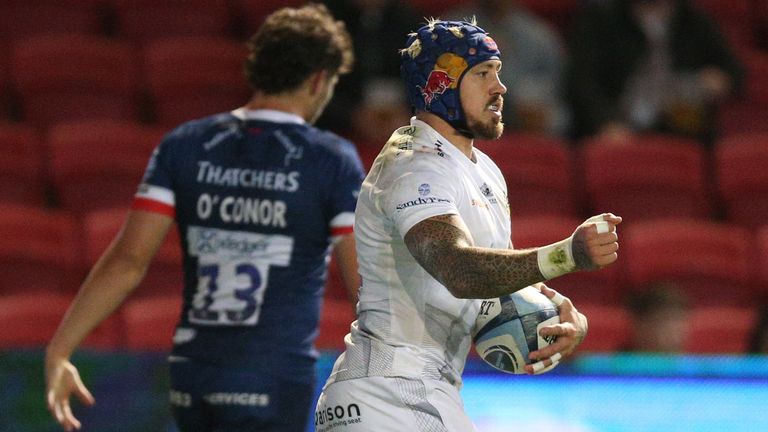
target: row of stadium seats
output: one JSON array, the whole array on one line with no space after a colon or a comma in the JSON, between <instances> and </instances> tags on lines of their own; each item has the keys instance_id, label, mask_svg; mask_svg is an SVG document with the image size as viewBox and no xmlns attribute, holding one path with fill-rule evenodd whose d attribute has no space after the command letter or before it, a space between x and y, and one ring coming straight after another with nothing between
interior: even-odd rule
<instances>
[{"instance_id":1,"label":"row of stadium seats","mask_svg":"<svg viewBox=\"0 0 768 432\"><path fill-rule=\"evenodd\" d=\"M168 295L140 298L131 298L115 313L92 332L82 346L91 349L110 350L121 349L168 352L174 328L180 314L180 297ZM45 293L29 293L0 297L0 327L13 330L0 332L0 350L42 347L49 341L71 301L71 295ZM750 335L757 321L756 310L748 306L697 306L692 309L689 320L690 330L684 350L690 353L747 353ZM589 319L589 335L580 348L580 352L615 352L625 349L630 339L630 318L626 310L619 306L596 303L582 303L577 306ZM343 350L343 338L354 318L353 306L347 301L326 299L323 309L317 345L320 349Z\"/></svg>"},{"instance_id":2,"label":"row of stadium seats","mask_svg":"<svg viewBox=\"0 0 768 432\"><path fill-rule=\"evenodd\" d=\"M13 40L42 34L63 33L109 36L141 44L155 39L171 36L202 36L235 37L249 34L255 30L267 14L280 7L298 5L303 0L37 0L33 2L25 0L4 0L0 5L0 40Z\"/></svg>"},{"instance_id":3,"label":"row of stadium seats","mask_svg":"<svg viewBox=\"0 0 768 432\"><path fill-rule=\"evenodd\" d=\"M758 227L768 220L768 164L768 134L737 134L721 139L711 153L693 141L678 137L659 135L638 136L634 141L619 145L598 140L585 141L577 148L569 147L564 140L552 137L509 133L498 142L478 142L478 148L490 155L501 169L507 181L512 213L515 217L529 215L555 215L581 217L609 210L633 222L660 217L690 217L704 219L720 219L750 228ZM57 208L76 213L129 204L153 149L161 139L166 129L134 123L111 121L84 121L57 124L43 137L32 127L15 124L0 125L0 202L14 202L31 205L43 205L53 200ZM382 145L358 145L365 165L369 166Z\"/></svg>"},{"instance_id":4,"label":"row of stadium seats","mask_svg":"<svg viewBox=\"0 0 768 432\"><path fill-rule=\"evenodd\" d=\"M68 9L59 16L77 12L79 8L96 9L107 0L65 1L45 0L35 7L26 6L29 2L12 1L0 7L0 117L21 119L43 129L58 121L88 118L106 118L150 122L172 127L182 121L242 104L249 97L249 90L243 79L242 66L245 50L243 42L215 30L222 25L203 25L199 21L216 20L219 15L226 17L229 9L241 12L232 14L249 21L251 26L258 25L264 14L282 4L276 1L240 0L243 4L229 7L226 1L185 1L151 2L147 0L115 0L120 6L132 11L137 20L144 19L152 22L135 24L136 32L147 31L155 36L136 36L142 43L138 46L129 39L109 38L88 29L93 18L71 17L61 23L50 23L44 27L22 24L33 17L42 23L49 19L61 19L45 8ZM760 115L768 114L768 54L740 43L739 54L747 69L747 87L745 99L724 110L721 128L727 132L735 131L768 130ZM531 2L530 8L555 20L568 18L578 2L557 1ZM740 16L750 9L743 0L727 8L728 14L716 7L720 1L702 1L723 17ZM29 30L18 37L3 39L1 29L12 29L17 25ZM28 12L31 18L14 17ZM6 26L3 19L13 21Z\"/></svg>"},{"instance_id":5,"label":"row of stadium seats","mask_svg":"<svg viewBox=\"0 0 768 432\"><path fill-rule=\"evenodd\" d=\"M42 33L63 32L76 32L87 34L113 35L134 41L142 42L162 37L183 35L206 36L246 35L255 30L267 14L280 7L303 4L303 0L38 0L34 2L23 0L5 0L0 6L0 39L13 39ZM755 37L753 30L759 20L764 18L768 8L762 0L695 0L692 2L715 19L728 37L735 43L751 43ZM564 34L570 21L582 3L578 0L520 0L522 4L534 13L544 18ZM403 3L408 3L424 16L438 16L443 12L469 2L469 0L408 0Z\"/></svg>"},{"instance_id":6,"label":"row of stadium seats","mask_svg":"<svg viewBox=\"0 0 768 432\"><path fill-rule=\"evenodd\" d=\"M618 263L600 271L574 274L552 281L552 287L563 290L577 302L620 304L627 292L643 289L653 282L674 281L688 292L694 304L745 306L761 300L768 300L768 225L752 230L732 224L698 219L670 218L640 222L628 221L621 225L621 253ZM124 207L90 212L79 218L67 213L16 205L0 205L0 238L4 239L4 246L0 252L0 295L38 292L72 294L88 270L95 262L121 227L126 212ZM172 229L141 286L133 297L149 297L180 292L182 280L177 231ZM514 218L512 242L518 248L545 245L569 236L581 220L574 217L537 215ZM326 297L344 301L347 297L338 280L333 263L330 272L331 280Z\"/></svg>"},{"instance_id":7,"label":"row of stadium seats","mask_svg":"<svg viewBox=\"0 0 768 432\"><path fill-rule=\"evenodd\" d=\"M184 121L243 105L252 94L243 74L243 65L246 54L245 45L228 39L208 37L183 37L158 40L137 51L128 43L87 35L55 34L34 37L17 41L11 45L7 59L0 57L0 107L5 106L6 117L21 119L40 130L45 130L54 123L78 119L105 119L148 122L167 127L174 126Z\"/></svg>"},{"instance_id":8,"label":"row of stadium seats","mask_svg":"<svg viewBox=\"0 0 768 432\"><path fill-rule=\"evenodd\" d=\"M513 215L545 214L562 215L589 215L609 210L631 222L661 217L685 217L707 219L721 219L751 228L764 224L768 215L768 175L763 167L768 166L768 134L736 134L719 140L713 151L709 152L696 142L679 137L660 135L636 136L631 141L619 144L597 139L585 140L577 149L566 147L561 140L546 137L508 134L498 142L478 144L497 164L506 178L509 190L509 199Z\"/></svg>"}]
</instances>

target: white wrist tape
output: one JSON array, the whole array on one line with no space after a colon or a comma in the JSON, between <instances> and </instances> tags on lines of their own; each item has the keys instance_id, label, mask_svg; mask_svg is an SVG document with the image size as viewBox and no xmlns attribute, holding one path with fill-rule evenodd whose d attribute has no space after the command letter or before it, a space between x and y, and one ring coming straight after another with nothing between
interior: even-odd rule
<instances>
[{"instance_id":1,"label":"white wrist tape","mask_svg":"<svg viewBox=\"0 0 768 432\"><path fill-rule=\"evenodd\" d=\"M548 280L572 272L577 268L573 257L572 248L572 237L568 237L567 239L539 248L537 252L538 267L543 276Z\"/></svg>"}]
</instances>

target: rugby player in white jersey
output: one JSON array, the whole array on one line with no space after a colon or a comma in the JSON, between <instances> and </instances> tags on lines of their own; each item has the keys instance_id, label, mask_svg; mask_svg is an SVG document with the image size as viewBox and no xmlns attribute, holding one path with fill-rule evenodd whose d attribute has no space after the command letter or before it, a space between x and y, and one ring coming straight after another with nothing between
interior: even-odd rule
<instances>
[{"instance_id":1,"label":"rugby player in white jersey","mask_svg":"<svg viewBox=\"0 0 768 432\"><path fill-rule=\"evenodd\" d=\"M540 282L574 271L599 269L617 260L618 239L615 227L622 219L609 213L593 217L574 229L574 235L555 244L526 250L513 250L510 240L511 226L506 184L498 168L487 156L473 146L473 138L496 139L503 133L501 114L506 87L499 81L500 54L494 40L474 23L433 20L411 35L402 51L402 71L410 101L416 113L410 125L397 129L382 150L363 184L357 205L354 229L362 284L358 307L358 318L345 338L346 350L338 359L316 406L315 423L317 432L362 431L474 431L474 426L464 411L459 393L466 357L471 346L470 333L482 299L503 296L533 284L559 305L561 323L542 329L540 334L558 337L552 345L530 354L538 362L525 368L528 374L540 373L573 352L586 335L587 321L569 300Z\"/></svg>"}]
</instances>

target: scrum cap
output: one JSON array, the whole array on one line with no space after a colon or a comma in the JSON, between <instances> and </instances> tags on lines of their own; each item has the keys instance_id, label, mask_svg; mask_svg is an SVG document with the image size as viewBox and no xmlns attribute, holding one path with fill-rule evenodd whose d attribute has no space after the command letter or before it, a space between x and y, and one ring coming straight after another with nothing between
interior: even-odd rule
<instances>
[{"instance_id":1,"label":"scrum cap","mask_svg":"<svg viewBox=\"0 0 768 432\"><path fill-rule=\"evenodd\" d=\"M485 61L500 58L500 53L494 40L481 28L472 23L464 21L447 21L431 20L409 36L405 49L401 50L401 73L405 82L409 101L414 109L426 111L436 114L464 134L470 136L460 101L459 86L465 72L474 66Z\"/></svg>"}]
</instances>

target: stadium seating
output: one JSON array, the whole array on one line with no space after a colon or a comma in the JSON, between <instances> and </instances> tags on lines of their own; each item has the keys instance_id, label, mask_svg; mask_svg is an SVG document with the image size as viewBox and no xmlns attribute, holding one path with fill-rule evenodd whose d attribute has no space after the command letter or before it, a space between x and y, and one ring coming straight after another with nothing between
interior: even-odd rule
<instances>
[{"instance_id":1,"label":"stadium seating","mask_svg":"<svg viewBox=\"0 0 768 432\"><path fill-rule=\"evenodd\" d=\"M686 217L709 218L712 209L705 180L706 167L704 149L694 141L672 136L648 135L640 136L625 143L608 143L597 138L585 141L580 155L585 184L592 215L608 211L623 217L627 221L638 221L661 217Z\"/></svg>"},{"instance_id":2,"label":"stadium seating","mask_svg":"<svg viewBox=\"0 0 768 432\"><path fill-rule=\"evenodd\" d=\"M18 293L47 292L51 293L62 292L78 284L82 276L78 271L77 263L81 253L78 240L79 232L76 219L61 212L49 211L36 207L8 204L0 204L0 236L3 246L0 250L0 294L7 295Z\"/></svg>"},{"instance_id":3,"label":"stadium seating","mask_svg":"<svg viewBox=\"0 0 768 432\"><path fill-rule=\"evenodd\" d=\"M137 93L135 59L128 45L117 41L82 35L54 35L32 37L15 41L11 47L11 80L21 108L23 118L34 126L45 128L56 122L79 119L112 119L131 120L137 117Z\"/></svg>"},{"instance_id":4,"label":"stadium seating","mask_svg":"<svg viewBox=\"0 0 768 432\"><path fill-rule=\"evenodd\" d=\"M692 3L702 11L710 16L733 46L741 46L753 43L752 39L751 28L749 24L751 17L751 8L753 0L693 0Z\"/></svg>"},{"instance_id":5,"label":"stadium seating","mask_svg":"<svg viewBox=\"0 0 768 432\"><path fill-rule=\"evenodd\" d=\"M122 206L127 207L131 202L153 149L160 141L165 130L131 123L110 121L83 121L59 124L52 128L48 136L48 144L51 161L51 171L53 186L61 208L80 214L96 209Z\"/></svg>"},{"instance_id":6,"label":"stadium seating","mask_svg":"<svg viewBox=\"0 0 768 432\"><path fill-rule=\"evenodd\" d=\"M719 141L715 151L715 164L718 189L728 220L751 228L755 228L766 223L768 219L768 132L761 134L739 134L726 137Z\"/></svg>"},{"instance_id":7,"label":"stadium seating","mask_svg":"<svg viewBox=\"0 0 768 432\"><path fill-rule=\"evenodd\" d=\"M689 334L684 350L688 352L706 354L719 353L742 354L747 352L750 334L756 323L756 310L750 306L733 307L720 306L694 308L691 312Z\"/></svg>"},{"instance_id":8,"label":"stadium seating","mask_svg":"<svg viewBox=\"0 0 768 432\"><path fill-rule=\"evenodd\" d=\"M8 296L0 296L0 326L3 330L0 334L0 350L24 348L40 348L49 342L65 313L72 299L72 294L49 293L21 293ZM122 317L117 313L107 319L92 332L85 340L81 346L98 349L116 349L122 345Z\"/></svg>"},{"instance_id":9,"label":"stadium seating","mask_svg":"<svg viewBox=\"0 0 768 432\"><path fill-rule=\"evenodd\" d=\"M768 116L768 103L745 100L740 100L727 103L718 111L718 130L721 137L725 137L736 134L745 133L768 133L768 124L765 120Z\"/></svg>"},{"instance_id":10,"label":"stadium seating","mask_svg":"<svg viewBox=\"0 0 768 432\"><path fill-rule=\"evenodd\" d=\"M259 27L267 15L282 7L293 7L302 5L304 0L231 0L231 4L232 14L235 19L241 21L237 23L242 29L243 36L250 37Z\"/></svg>"},{"instance_id":11,"label":"stadium seating","mask_svg":"<svg viewBox=\"0 0 768 432\"><path fill-rule=\"evenodd\" d=\"M628 312L619 305L606 303L575 303L576 308L587 317L589 327L587 336L579 347L577 352L614 352L624 350L629 344L631 336L631 321Z\"/></svg>"},{"instance_id":12,"label":"stadium seating","mask_svg":"<svg viewBox=\"0 0 768 432\"><path fill-rule=\"evenodd\" d=\"M578 308L581 303L594 303L617 304L621 299L619 262L597 271L572 273L547 282L548 286L552 287L571 299ZM512 238L514 247L518 249L548 245L569 237L583 220L575 217L553 216L512 217ZM623 260L621 252L619 256Z\"/></svg>"},{"instance_id":13,"label":"stadium seating","mask_svg":"<svg viewBox=\"0 0 768 432\"><path fill-rule=\"evenodd\" d=\"M131 298L136 298L152 296L178 295L180 299L183 285L183 273L181 265L181 253L178 233L175 224L169 231L167 236L154 258L142 282L131 295ZM83 219L84 259L82 264L86 270L91 268L107 248L115 237L124 223L127 212L125 207L95 210L86 214Z\"/></svg>"},{"instance_id":14,"label":"stadium seating","mask_svg":"<svg viewBox=\"0 0 768 432\"><path fill-rule=\"evenodd\" d=\"M462 4L466 3L466 0L444 0L440 1L428 0L409 0L410 5L423 16L428 17L440 17L445 12L462 5Z\"/></svg>"},{"instance_id":15,"label":"stadium seating","mask_svg":"<svg viewBox=\"0 0 768 432\"><path fill-rule=\"evenodd\" d=\"M155 120L160 124L171 127L185 121L233 109L243 105L248 101L251 94L243 72L243 62L246 54L244 46L227 39L214 38L189 37L157 40L147 45L144 51L144 73L154 105Z\"/></svg>"},{"instance_id":16,"label":"stadium seating","mask_svg":"<svg viewBox=\"0 0 768 432\"><path fill-rule=\"evenodd\" d=\"M747 75L746 78L747 82L745 95L749 100L764 104L768 104L768 53L758 50L744 50L741 54L741 59L745 66Z\"/></svg>"},{"instance_id":17,"label":"stadium seating","mask_svg":"<svg viewBox=\"0 0 768 432\"><path fill-rule=\"evenodd\" d=\"M762 289L762 296L756 299L756 301L764 304L768 304L768 221L767 223L757 230L756 235L756 240L758 248L758 262L756 266L757 272L757 282Z\"/></svg>"},{"instance_id":18,"label":"stadium seating","mask_svg":"<svg viewBox=\"0 0 768 432\"><path fill-rule=\"evenodd\" d=\"M153 40L169 37L186 36L229 36L230 24L230 18L227 5L227 0L112 0L112 5L117 21L117 32L119 36L141 46Z\"/></svg>"},{"instance_id":19,"label":"stadium seating","mask_svg":"<svg viewBox=\"0 0 768 432\"><path fill-rule=\"evenodd\" d=\"M330 298L326 298L321 311L320 328L319 335L315 342L318 349L325 349L344 350L344 337L350 330L351 323L355 320L354 305L347 300L343 300Z\"/></svg>"},{"instance_id":20,"label":"stadium seating","mask_svg":"<svg viewBox=\"0 0 768 432\"><path fill-rule=\"evenodd\" d=\"M753 241L748 230L738 225L691 219L674 218L634 223L624 228L622 240L623 267L631 289L642 289L652 283L666 281L676 284L685 290L694 306L709 306L716 305L729 306L748 305L762 290L755 284L753 270L756 263Z\"/></svg>"},{"instance_id":21,"label":"stadium seating","mask_svg":"<svg viewBox=\"0 0 768 432\"><path fill-rule=\"evenodd\" d=\"M560 32L561 36L566 37L570 23L580 5L579 0L521 0L520 2L529 10L533 13L543 18L548 22L556 29Z\"/></svg>"},{"instance_id":22,"label":"stadium seating","mask_svg":"<svg viewBox=\"0 0 768 432\"><path fill-rule=\"evenodd\" d=\"M6 124L0 123L0 202L7 203L16 203L37 206L43 206L45 202L45 157L41 138L31 126L18 124Z\"/></svg>"},{"instance_id":23,"label":"stadium seating","mask_svg":"<svg viewBox=\"0 0 768 432\"><path fill-rule=\"evenodd\" d=\"M174 330L180 316L181 306L181 298L177 294L168 296L155 296L128 300L123 307L123 314L125 325L125 348L132 350L170 352Z\"/></svg>"},{"instance_id":24,"label":"stadium seating","mask_svg":"<svg viewBox=\"0 0 768 432\"><path fill-rule=\"evenodd\" d=\"M0 5L0 39L10 40L23 38L35 35L61 33L98 35L104 31L103 14L103 0L4 0Z\"/></svg>"},{"instance_id":25,"label":"stadium seating","mask_svg":"<svg viewBox=\"0 0 768 432\"><path fill-rule=\"evenodd\" d=\"M540 135L518 134L504 134L500 140L489 142L478 142L477 147L491 158L498 166L506 180L511 214L515 217L522 215L542 215L546 214L561 215L578 215L574 204L572 162L570 153L565 142L558 138Z\"/></svg>"}]
</instances>

